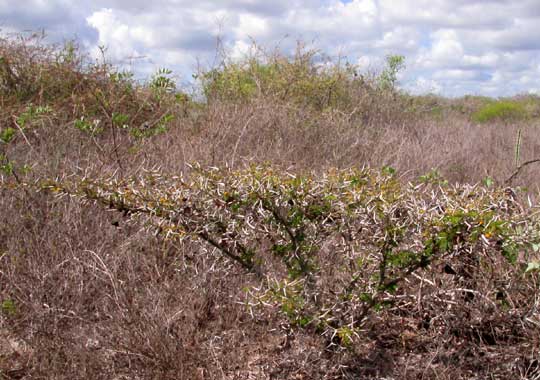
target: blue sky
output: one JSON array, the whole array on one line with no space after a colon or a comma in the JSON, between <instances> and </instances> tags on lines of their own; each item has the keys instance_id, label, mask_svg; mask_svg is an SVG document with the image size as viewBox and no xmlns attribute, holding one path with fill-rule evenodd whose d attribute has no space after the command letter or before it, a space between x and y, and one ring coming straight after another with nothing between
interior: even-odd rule
<instances>
[{"instance_id":1,"label":"blue sky","mask_svg":"<svg viewBox=\"0 0 540 380\"><path fill-rule=\"evenodd\" d=\"M199 64L208 65L214 60L217 35L221 36L228 52L233 56L245 54L253 40L269 49L278 45L286 50L292 48L300 38L334 57L343 56L367 70L379 70L387 54L400 54L406 57L406 69L400 77L402 87L414 93L434 92L449 96L472 94L503 96L519 93L540 93L540 0L347 0L223 0L219 1L201 0L101 0L84 2L68 0L0 0L0 30L4 34L44 28L50 41L61 41L76 37L84 48L94 57L100 56L98 46L107 46L107 59L115 63L129 66L143 77L160 67L171 68L185 81Z\"/></svg>"}]
</instances>

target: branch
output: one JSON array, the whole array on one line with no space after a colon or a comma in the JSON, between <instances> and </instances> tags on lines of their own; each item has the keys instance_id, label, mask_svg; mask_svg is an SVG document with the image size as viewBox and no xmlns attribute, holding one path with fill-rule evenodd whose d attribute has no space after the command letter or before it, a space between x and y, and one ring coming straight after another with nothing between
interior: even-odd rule
<instances>
[{"instance_id":1,"label":"branch","mask_svg":"<svg viewBox=\"0 0 540 380\"><path fill-rule=\"evenodd\" d=\"M503 182L506 184L510 185L512 181L515 177L519 175L519 174L523 169L524 167L534 163L540 162L540 159L534 159L525 162L518 167L517 168L513 174L507 179Z\"/></svg>"},{"instance_id":2,"label":"branch","mask_svg":"<svg viewBox=\"0 0 540 380\"><path fill-rule=\"evenodd\" d=\"M252 262L250 262L235 254L230 250L223 244L217 241L212 237L205 231L196 233L198 237L219 250L226 256L230 259L238 263L245 269L250 272L253 272L260 276L260 272L255 267ZM240 249L245 251L245 249L242 245Z\"/></svg>"},{"instance_id":3,"label":"branch","mask_svg":"<svg viewBox=\"0 0 540 380\"><path fill-rule=\"evenodd\" d=\"M264 209L272 214L277 223L285 230L290 239L295 258L300 266L302 273L308 274L308 264L304 258L300 253L299 241L299 237L291 227L289 222L286 218L281 215L279 211L274 208L269 201L265 199L259 194L259 198ZM285 263L288 269L292 268L290 262L289 264L289 259L285 259Z\"/></svg>"},{"instance_id":4,"label":"branch","mask_svg":"<svg viewBox=\"0 0 540 380\"><path fill-rule=\"evenodd\" d=\"M32 149L33 149L33 147L30 143L28 139L24 133L22 128L21 127L17 122L17 119L15 115L12 115L13 123L17 128L20 132L28 146Z\"/></svg>"},{"instance_id":5,"label":"branch","mask_svg":"<svg viewBox=\"0 0 540 380\"><path fill-rule=\"evenodd\" d=\"M238 263L249 272L254 273L261 278L262 275L260 269L250 260L245 260L242 256L238 255L226 245L217 240L206 231L198 231L194 229L186 222L180 219L181 212L172 213L168 211L154 211L143 207L139 207L127 204L121 199L116 199L112 196L101 196L98 194L92 194L88 188L84 188L81 195L85 198L102 204L112 209L123 213L126 215L132 215L141 214L152 215L175 224L179 224L187 231L194 234L200 239L206 242L220 251L228 258ZM77 193L63 187L62 192L69 195L73 195ZM242 253L247 253L247 249L242 245L238 245L238 250Z\"/></svg>"}]
</instances>

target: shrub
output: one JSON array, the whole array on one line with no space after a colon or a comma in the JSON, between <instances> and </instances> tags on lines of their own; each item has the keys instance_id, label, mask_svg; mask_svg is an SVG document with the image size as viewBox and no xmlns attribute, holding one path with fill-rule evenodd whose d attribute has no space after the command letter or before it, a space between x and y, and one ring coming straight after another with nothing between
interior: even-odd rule
<instances>
[{"instance_id":1,"label":"shrub","mask_svg":"<svg viewBox=\"0 0 540 380\"><path fill-rule=\"evenodd\" d=\"M280 101L298 105L308 105L320 110L330 107L342 107L351 100L347 98L347 86L355 82L356 69L350 65L332 64L315 50L309 50L299 47L294 57L290 58L279 53L245 58L238 61L223 60L220 68L207 71L199 75L205 97L210 101L215 101L244 102L254 98L264 96Z\"/></svg>"},{"instance_id":2,"label":"shrub","mask_svg":"<svg viewBox=\"0 0 540 380\"><path fill-rule=\"evenodd\" d=\"M334 110L346 111L360 114L381 113L381 109L393 104L397 108L399 103L395 97L398 72L404 68L404 56L388 56L386 68L377 76L360 73L357 66L339 61L335 62L314 49L306 49L303 45L299 45L294 56L290 57L278 51L271 54L264 53L256 45L253 49L259 53L239 60L232 60L225 57L218 68L202 72L196 76L200 83L204 95L209 103L220 101L235 103L245 103L260 97L278 103L310 108L317 111Z\"/></svg>"},{"instance_id":3,"label":"shrub","mask_svg":"<svg viewBox=\"0 0 540 380\"><path fill-rule=\"evenodd\" d=\"M397 77L399 72L405 68L405 57L400 55L388 55L386 58L386 66L377 79L379 87L383 90L390 90L392 91L396 89L398 79Z\"/></svg>"},{"instance_id":4,"label":"shrub","mask_svg":"<svg viewBox=\"0 0 540 380\"><path fill-rule=\"evenodd\" d=\"M233 61L215 71L215 98L197 104L177 89L171 72L162 68L145 83L136 82L131 74L94 62L78 65L76 44L47 48L29 40L1 40L0 102L0 378L303 378L307 379L380 378L533 378L536 374L540 323L538 319L540 243L537 200L538 170L530 170L540 142L534 123L496 124L491 128L472 126L467 118L491 100L479 97L458 99L407 96L378 82L379 76L358 75L351 66L338 65L344 78L331 87L335 71L319 55L306 62L289 56L275 62L263 56L246 65ZM533 118L539 99L515 97ZM514 171L505 186L517 176L529 190L498 187ZM230 170L191 168L188 161ZM457 180L472 183L484 179L485 185L449 185ZM333 170L365 165L384 169ZM274 166L245 167L268 161Z\"/></svg>"},{"instance_id":5,"label":"shrub","mask_svg":"<svg viewBox=\"0 0 540 380\"><path fill-rule=\"evenodd\" d=\"M489 103L473 114L472 118L477 122L483 123L497 120L507 122L520 120L527 117L527 113L524 105L518 102L509 100L500 100L502 101L491 102Z\"/></svg>"},{"instance_id":6,"label":"shrub","mask_svg":"<svg viewBox=\"0 0 540 380\"><path fill-rule=\"evenodd\" d=\"M519 257L520 251L540 242L537 220L516 212L516 206L505 190L460 186L451 187L439 180L422 179L421 183L402 185L391 171L356 170L334 171L320 177L279 172L271 168L253 168L234 172L196 168L190 178L170 177L156 172L143 177L124 180L84 178L74 183L50 182L43 186L56 193L74 195L85 201L97 202L124 213L148 226L166 239L200 240L229 260L264 280L265 286L252 291L253 305L277 306L293 325L310 329L326 336L331 344L349 346L356 335L376 318L372 315L399 303L400 288L411 286L420 271L425 274L441 265L467 265L467 287L475 289L497 273L520 277L529 257Z\"/></svg>"},{"instance_id":7,"label":"shrub","mask_svg":"<svg viewBox=\"0 0 540 380\"><path fill-rule=\"evenodd\" d=\"M79 49L76 43L72 41L60 46L43 44L43 35L33 34L28 37L8 38L0 38L0 99L4 108L10 110L5 116L17 115L17 121L21 128L42 120L46 117L50 124L62 124L68 121L76 128L94 136L112 128L128 130L131 134L139 136L156 134L148 131L154 129L160 130L171 120L169 114L185 106L186 102L177 96L181 94L170 76L172 71L159 69L147 84L138 84L131 73L117 70L109 64L90 61ZM9 125L10 119L0 120L5 125ZM144 126L145 132L139 131Z\"/></svg>"}]
</instances>

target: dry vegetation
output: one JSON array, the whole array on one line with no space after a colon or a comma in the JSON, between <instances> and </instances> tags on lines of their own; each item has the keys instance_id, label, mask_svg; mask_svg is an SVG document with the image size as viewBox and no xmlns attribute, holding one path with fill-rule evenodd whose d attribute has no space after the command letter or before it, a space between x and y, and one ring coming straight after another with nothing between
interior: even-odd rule
<instances>
[{"instance_id":1,"label":"dry vegetation","mask_svg":"<svg viewBox=\"0 0 540 380\"><path fill-rule=\"evenodd\" d=\"M35 37L0 38L0 379L60 378L147 379L540 379L540 304L538 195L540 180L540 100L532 95L499 100L476 97L448 99L433 96L413 97L395 90L395 74L402 62L390 56L387 69L377 75L359 74L354 66L338 63L317 65L324 57L300 46L294 58L258 51L241 63L224 60L220 66L198 74L205 101L178 90L169 72L162 70L143 85L107 64L89 64L72 43L62 47L47 46Z\"/></svg>"}]
</instances>

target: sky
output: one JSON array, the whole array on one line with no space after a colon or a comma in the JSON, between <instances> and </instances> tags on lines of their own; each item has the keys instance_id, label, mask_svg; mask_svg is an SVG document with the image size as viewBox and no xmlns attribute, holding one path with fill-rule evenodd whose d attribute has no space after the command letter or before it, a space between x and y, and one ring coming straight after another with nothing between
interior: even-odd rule
<instances>
[{"instance_id":1,"label":"sky","mask_svg":"<svg viewBox=\"0 0 540 380\"><path fill-rule=\"evenodd\" d=\"M540 93L540 0L252 0L105 0L85 1L63 0L0 0L0 34L44 30L49 41L60 42L76 38L83 49L95 59L101 58L100 47L106 47L106 60L132 70L139 76L147 77L158 68L168 68L176 73L181 83L188 81L198 66L209 67L215 62L216 42L219 36L225 50L233 57L240 57L248 52L253 41L269 50L278 46L286 52L292 51L298 39L334 58L341 57L367 71L380 70L387 55L396 54L405 56L406 69L399 76L401 88L413 93L435 93L447 96L477 95L504 96L526 93Z\"/></svg>"}]
</instances>

